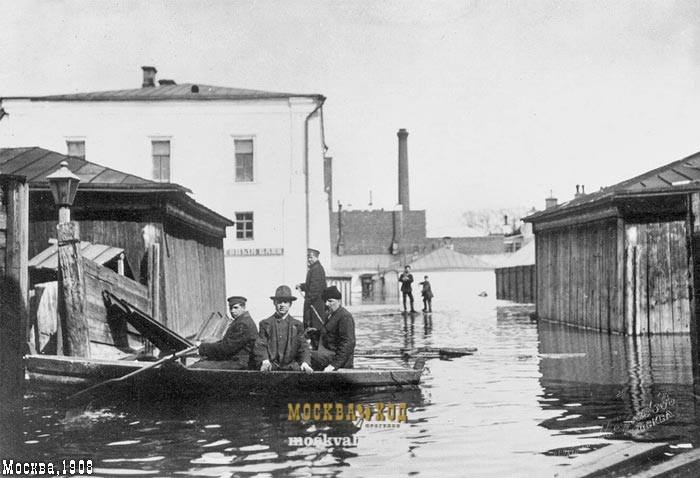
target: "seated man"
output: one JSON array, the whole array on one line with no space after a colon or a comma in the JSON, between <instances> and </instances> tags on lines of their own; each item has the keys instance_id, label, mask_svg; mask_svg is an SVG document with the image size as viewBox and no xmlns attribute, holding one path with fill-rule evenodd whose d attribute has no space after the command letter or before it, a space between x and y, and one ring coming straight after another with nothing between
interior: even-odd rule
<instances>
[{"instance_id":1,"label":"seated man","mask_svg":"<svg viewBox=\"0 0 700 478\"><path fill-rule=\"evenodd\" d=\"M341 304L342 295L336 286L330 286L324 290L322 295L330 314L325 320L320 332L320 340L318 350L311 351L311 363L314 370L332 371L342 368L353 368L355 341L355 326L353 317Z\"/></svg>"},{"instance_id":2,"label":"seated man","mask_svg":"<svg viewBox=\"0 0 700 478\"><path fill-rule=\"evenodd\" d=\"M291 289L287 286L282 285L277 288L274 296L270 297L275 305L275 314L261 321L259 325L259 331L255 346L256 362L259 366L261 371L290 370L309 372L313 371L309 364L309 347L304 337L304 329L303 324L289 315L289 309L296 298L292 296Z\"/></svg>"},{"instance_id":3,"label":"seated man","mask_svg":"<svg viewBox=\"0 0 700 478\"><path fill-rule=\"evenodd\" d=\"M233 320L222 339L213 343L203 343L199 345L199 355L206 358L192 366L195 368L235 369L234 370L254 368L254 347L257 336L257 329L255 323L246 309L246 297L232 296L227 299L230 313Z\"/></svg>"}]
</instances>

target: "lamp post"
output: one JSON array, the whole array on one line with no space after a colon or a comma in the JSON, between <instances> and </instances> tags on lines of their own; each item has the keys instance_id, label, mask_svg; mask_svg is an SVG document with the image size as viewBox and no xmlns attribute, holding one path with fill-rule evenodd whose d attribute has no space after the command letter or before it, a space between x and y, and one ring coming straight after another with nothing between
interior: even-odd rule
<instances>
[{"instance_id":1,"label":"lamp post","mask_svg":"<svg viewBox=\"0 0 700 478\"><path fill-rule=\"evenodd\" d=\"M70 208L73 204L80 179L68 169L68 165L67 161L62 161L58 170L47 176L50 187L55 203L59 208L59 223L66 223L70 222Z\"/></svg>"},{"instance_id":2,"label":"lamp post","mask_svg":"<svg viewBox=\"0 0 700 478\"><path fill-rule=\"evenodd\" d=\"M59 222L57 228L58 250L58 270L59 292L58 308L60 320L59 330L61 339L58 344L58 348L64 355L86 357L90 356L89 332L86 314L86 295L80 241L79 224L70 220L70 208L73 204L80 179L68 169L68 162L62 161L58 170L47 176L54 200L59 209Z\"/></svg>"}]
</instances>

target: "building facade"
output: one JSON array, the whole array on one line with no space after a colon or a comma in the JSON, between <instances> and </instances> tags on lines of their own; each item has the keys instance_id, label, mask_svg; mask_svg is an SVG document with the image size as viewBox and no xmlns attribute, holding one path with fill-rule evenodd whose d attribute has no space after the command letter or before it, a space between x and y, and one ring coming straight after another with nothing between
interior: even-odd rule
<instances>
[{"instance_id":1,"label":"building facade","mask_svg":"<svg viewBox=\"0 0 700 478\"><path fill-rule=\"evenodd\" d=\"M171 80L155 81L156 68L144 67L142 87L126 90L33 97L5 97L1 105L8 114L0 123L0 143L6 146L36 145L86 159L97 158L101 164L156 181L184 184L191 189L196 200L222 215L237 221L224 243L227 293L247 295L252 303L267 307L267 298L277 285L303 282L306 270L305 249L310 246L321 251L322 259L330 257L330 238L327 195L324 186L323 95L278 93L194 84L177 84Z\"/></svg>"}]
</instances>

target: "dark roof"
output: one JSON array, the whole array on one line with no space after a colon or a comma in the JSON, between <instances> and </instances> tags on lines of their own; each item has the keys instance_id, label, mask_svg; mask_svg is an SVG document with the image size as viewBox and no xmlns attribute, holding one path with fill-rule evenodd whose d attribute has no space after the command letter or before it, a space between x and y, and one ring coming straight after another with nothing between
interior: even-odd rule
<instances>
[{"instance_id":1,"label":"dark roof","mask_svg":"<svg viewBox=\"0 0 700 478\"><path fill-rule=\"evenodd\" d=\"M529 222L536 222L580 210L586 209L626 197L639 197L663 194L680 194L700 190L700 151L685 158L660 167L590 194L580 195L572 200L542 211L537 212L522 219Z\"/></svg>"},{"instance_id":2,"label":"dark roof","mask_svg":"<svg viewBox=\"0 0 700 478\"><path fill-rule=\"evenodd\" d=\"M232 226L234 222L199 203L188 195L191 191L186 187L173 183L162 183L146 179L110 168L79 158L64 155L60 153L38 147L25 147L21 148L0 148L0 173L26 177L30 191L49 191L49 186L46 176L57 170L62 161L67 161L69 169L81 179L78 192L129 193L156 193L165 194L194 214L199 219L221 227Z\"/></svg>"},{"instance_id":3,"label":"dark roof","mask_svg":"<svg viewBox=\"0 0 700 478\"><path fill-rule=\"evenodd\" d=\"M4 99L28 99L34 101L148 101L189 100L196 101L231 100L285 99L295 97L305 97L321 100L325 99L321 94L301 94L265 91L197 84L185 83L184 84L156 86L131 89L63 94L40 96L20 96L8 97Z\"/></svg>"},{"instance_id":4,"label":"dark roof","mask_svg":"<svg viewBox=\"0 0 700 478\"><path fill-rule=\"evenodd\" d=\"M69 169L81 179L80 186L81 190L92 189L136 190L141 191L147 190L189 192L187 188L174 183L162 183L146 179L96 164L81 158L67 156L60 153L38 147L26 147L22 148L0 148L0 173L24 176L32 189L48 188L47 175L52 173L58 169L62 161L67 161Z\"/></svg>"}]
</instances>

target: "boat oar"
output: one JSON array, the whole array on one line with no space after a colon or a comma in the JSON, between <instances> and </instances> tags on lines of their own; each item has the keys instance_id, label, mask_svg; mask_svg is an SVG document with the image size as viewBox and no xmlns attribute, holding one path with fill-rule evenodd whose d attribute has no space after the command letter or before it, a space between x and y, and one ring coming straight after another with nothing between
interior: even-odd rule
<instances>
[{"instance_id":1,"label":"boat oar","mask_svg":"<svg viewBox=\"0 0 700 478\"><path fill-rule=\"evenodd\" d=\"M190 354L198 349L198 345L194 345L188 348L167 356L159 360L120 377L101 382L78 392L68 397L67 400L72 403L78 398L90 393L95 390L111 384L120 382L126 380L142 373L148 370L153 369L165 363L172 361Z\"/></svg>"}]
</instances>

